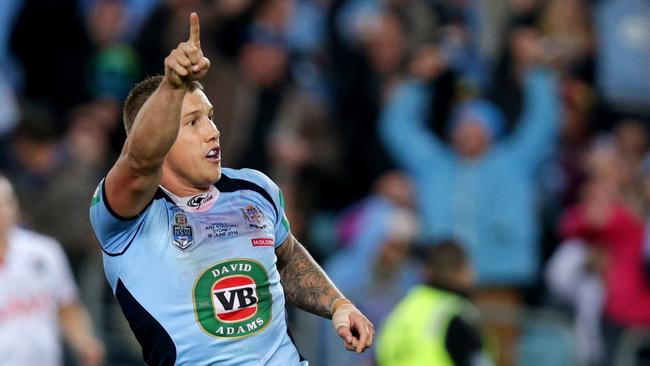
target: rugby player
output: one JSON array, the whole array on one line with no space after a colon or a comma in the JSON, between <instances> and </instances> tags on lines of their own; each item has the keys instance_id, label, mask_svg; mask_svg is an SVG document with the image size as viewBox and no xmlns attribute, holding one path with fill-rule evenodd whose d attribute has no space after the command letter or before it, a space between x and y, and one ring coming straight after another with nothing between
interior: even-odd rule
<instances>
[{"instance_id":1,"label":"rugby player","mask_svg":"<svg viewBox=\"0 0 650 366\"><path fill-rule=\"evenodd\" d=\"M258 170L221 168L220 133L212 119L213 109L199 82L208 72L211 63L201 52L198 15L191 13L189 40L178 45L164 61L165 75L148 78L133 88L125 102L124 119L127 136L121 155L96 190L90 209L91 223L102 247L106 275L124 314L141 346L145 361L150 365L306 365L288 334L285 299L303 310L331 319L346 348L361 353L373 343L374 326L352 303L343 296L302 245L292 235L284 210L283 196L277 185Z\"/></svg>"}]
</instances>

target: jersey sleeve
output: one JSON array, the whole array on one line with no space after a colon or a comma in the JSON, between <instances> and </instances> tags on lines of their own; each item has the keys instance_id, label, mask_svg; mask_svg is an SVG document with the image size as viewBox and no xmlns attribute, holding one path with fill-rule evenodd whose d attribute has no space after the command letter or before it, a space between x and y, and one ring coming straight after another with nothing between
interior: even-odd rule
<instances>
[{"instance_id":1,"label":"jersey sleeve","mask_svg":"<svg viewBox=\"0 0 650 366\"><path fill-rule=\"evenodd\" d=\"M99 183L92 199L90 209L90 219L93 230L99 242L102 249L107 255L114 256L123 254L135 237L144 220L147 208L139 216L132 218L123 218L113 211L106 198L104 183L105 179Z\"/></svg>"},{"instance_id":2,"label":"jersey sleeve","mask_svg":"<svg viewBox=\"0 0 650 366\"><path fill-rule=\"evenodd\" d=\"M256 170L248 169L241 169L248 172L255 182L261 186L270 196L275 210L274 229L275 248L281 246L288 236L290 232L290 225L285 212L285 201L282 192L276 183L263 173Z\"/></svg>"},{"instance_id":3,"label":"jersey sleeve","mask_svg":"<svg viewBox=\"0 0 650 366\"><path fill-rule=\"evenodd\" d=\"M275 233L276 242L276 247L278 247L285 241L288 236L290 232L290 225L285 212L285 204L284 197L281 190L278 187L278 199L280 204L278 208L278 215L280 218L279 222L280 223L276 222Z\"/></svg>"}]
</instances>

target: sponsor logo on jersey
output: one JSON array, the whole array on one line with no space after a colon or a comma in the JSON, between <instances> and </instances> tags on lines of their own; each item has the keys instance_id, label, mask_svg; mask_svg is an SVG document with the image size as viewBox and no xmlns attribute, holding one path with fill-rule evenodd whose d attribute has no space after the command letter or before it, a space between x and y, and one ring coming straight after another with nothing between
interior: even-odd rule
<instances>
[{"instance_id":1,"label":"sponsor logo on jersey","mask_svg":"<svg viewBox=\"0 0 650 366\"><path fill-rule=\"evenodd\" d=\"M201 329L212 336L220 338L237 338L250 336L263 330L271 322L272 312L272 298L269 286L268 275L262 264L250 259L234 259L218 263L205 270L198 278L194 286L193 297L196 318Z\"/></svg>"},{"instance_id":2,"label":"sponsor logo on jersey","mask_svg":"<svg viewBox=\"0 0 650 366\"><path fill-rule=\"evenodd\" d=\"M176 213L174 217L174 222L175 222L172 226L172 235L173 239L172 242L174 246L182 251L186 251L192 247L194 243L193 233L193 229L191 225L189 225L186 214L181 213Z\"/></svg>"},{"instance_id":3,"label":"sponsor logo on jersey","mask_svg":"<svg viewBox=\"0 0 650 366\"><path fill-rule=\"evenodd\" d=\"M249 227L262 230L262 229L266 228L267 224L265 223L265 219L263 214L259 208L255 205L248 205L241 209L242 214L245 221Z\"/></svg>"},{"instance_id":4,"label":"sponsor logo on jersey","mask_svg":"<svg viewBox=\"0 0 650 366\"><path fill-rule=\"evenodd\" d=\"M243 275L234 275L222 278L214 283L212 290L213 298L213 302L215 305L215 316L220 320L224 322L235 322L248 319L257 312L257 306L258 300L255 283L250 277Z\"/></svg>"},{"instance_id":5,"label":"sponsor logo on jersey","mask_svg":"<svg viewBox=\"0 0 650 366\"><path fill-rule=\"evenodd\" d=\"M270 238L252 238L251 241L252 245L256 247L259 246L274 246L274 239Z\"/></svg>"},{"instance_id":6,"label":"sponsor logo on jersey","mask_svg":"<svg viewBox=\"0 0 650 366\"><path fill-rule=\"evenodd\" d=\"M205 193L207 194L203 194L194 196L187 201L187 206L195 208L200 208L202 204L206 203L214 198L214 195L213 195L209 193Z\"/></svg>"}]
</instances>

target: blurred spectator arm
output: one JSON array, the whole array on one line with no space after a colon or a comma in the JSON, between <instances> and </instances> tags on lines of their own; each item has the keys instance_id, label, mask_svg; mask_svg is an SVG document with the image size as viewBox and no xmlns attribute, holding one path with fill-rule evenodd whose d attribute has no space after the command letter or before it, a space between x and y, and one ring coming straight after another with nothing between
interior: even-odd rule
<instances>
[{"instance_id":1,"label":"blurred spectator arm","mask_svg":"<svg viewBox=\"0 0 650 366\"><path fill-rule=\"evenodd\" d=\"M101 365L104 355L104 349L101 343L93 334L93 328L89 317L84 307L76 299L72 302L60 305L59 310L59 316L62 334L78 356L81 364L89 366L97 365Z\"/></svg>"},{"instance_id":2,"label":"blurred spectator arm","mask_svg":"<svg viewBox=\"0 0 650 366\"><path fill-rule=\"evenodd\" d=\"M551 70L537 67L528 71L525 81L525 102L523 114L518 122L516 131L511 138L510 153L520 161L523 168L536 168L552 151L554 144L554 138L557 132L560 118L561 107L557 77Z\"/></svg>"},{"instance_id":3,"label":"blurred spectator arm","mask_svg":"<svg viewBox=\"0 0 650 366\"><path fill-rule=\"evenodd\" d=\"M444 145L426 125L426 117L429 113L430 90L425 84L414 80L410 80L401 83L389 99L380 116L380 134L383 142L394 160L412 174L431 167L423 162L434 163L442 159L446 153Z\"/></svg>"},{"instance_id":4,"label":"blurred spectator arm","mask_svg":"<svg viewBox=\"0 0 650 366\"><path fill-rule=\"evenodd\" d=\"M92 324L86 309L80 301L77 292L78 291L67 259L62 249L57 248L53 257L54 264L53 267L59 269L51 275L54 281L58 286L57 298L58 310L58 316L61 332L64 338L75 352L79 359L79 364L90 366L101 365L104 357L104 348L101 342L95 337Z\"/></svg>"}]
</instances>

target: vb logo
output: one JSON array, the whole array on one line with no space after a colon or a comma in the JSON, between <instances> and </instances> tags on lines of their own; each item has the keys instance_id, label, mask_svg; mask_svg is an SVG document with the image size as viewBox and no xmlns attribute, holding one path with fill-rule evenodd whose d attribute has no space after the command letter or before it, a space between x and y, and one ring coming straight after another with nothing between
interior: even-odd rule
<instances>
[{"instance_id":1,"label":"vb logo","mask_svg":"<svg viewBox=\"0 0 650 366\"><path fill-rule=\"evenodd\" d=\"M272 299L267 271L262 264L252 259L234 259L218 263L208 268L198 277L193 293L196 318L202 330L213 336L221 338L235 338L248 336L261 331L271 322L272 310Z\"/></svg>"},{"instance_id":2,"label":"vb logo","mask_svg":"<svg viewBox=\"0 0 650 366\"><path fill-rule=\"evenodd\" d=\"M248 276L237 275L224 278L215 283L213 289L216 316L221 320L227 322L240 321L248 318L256 312L258 300L254 281Z\"/></svg>"}]
</instances>

